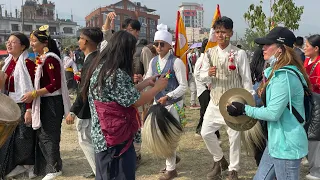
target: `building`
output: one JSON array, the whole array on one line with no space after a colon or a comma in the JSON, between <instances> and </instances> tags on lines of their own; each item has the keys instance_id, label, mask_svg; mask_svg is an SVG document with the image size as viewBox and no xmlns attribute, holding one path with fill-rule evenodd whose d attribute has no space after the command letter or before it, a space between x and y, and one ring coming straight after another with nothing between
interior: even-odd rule
<instances>
[{"instance_id":1,"label":"building","mask_svg":"<svg viewBox=\"0 0 320 180\"><path fill-rule=\"evenodd\" d=\"M204 26L204 13L203 6L197 3L181 2L183 3L179 6L179 10L184 21L185 27L199 28L203 28Z\"/></svg>"},{"instance_id":2,"label":"building","mask_svg":"<svg viewBox=\"0 0 320 180\"><path fill-rule=\"evenodd\" d=\"M35 0L26 0L24 5L22 7L23 11L19 12L18 9L15 9L15 13L13 16L11 12L9 15L6 9L3 15L3 10L0 5L0 43L6 41L10 34L14 32L22 32L29 36L32 31L39 28L41 26L46 24L49 25L49 31L52 38L57 39L62 39L65 37L75 37L77 30L77 23L73 21L72 14L70 19L59 19L57 14L55 18L55 3L45 0L40 4Z\"/></svg>"},{"instance_id":3,"label":"building","mask_svg":"<svg viewBox=\"0 0 320 180\"><path fill-rule=\"evenodd\" d=\"M107 6L98 8L85 17L87 27L102 27L106 19L106 15L110 12L114 12L118 15L112 25L114 30L117 31L121 29L121 25L124 20L128 18L136 19L140 21L141 25L141 31L140 29L139 39L146 39L150 42L152 42L154 38L154 35L157 30L158 19L160 19L159 15L155 14L155 10L142 5L139 1L134 3L128 0L123 0L113 4Z\"/></svg>"}]
</instances>

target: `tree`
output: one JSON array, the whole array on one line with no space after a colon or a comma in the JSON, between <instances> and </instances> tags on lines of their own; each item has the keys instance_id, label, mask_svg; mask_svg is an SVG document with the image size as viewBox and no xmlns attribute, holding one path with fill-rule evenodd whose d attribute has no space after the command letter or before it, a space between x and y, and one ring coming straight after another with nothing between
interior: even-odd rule
<instances>
[{"instance_id":1,"label":"tree","mask_svg":"<svg viewBox=\"0 0 320 180\"><path fill-rule=\"evenodd\" d=\"M267 17L262 8L263 0L260 1L258 5L251 4L247 12L243 15L245 19L249 26L249 30L245 33L250 37L255 36L260 37L265 35L274 27L280 25L284 26L292 30L297 30L299 27L299 22L303 13L304 7L300 6L301 7L296 6L293 0L275 0L271 6L271 10L270 17Z\"/></svg>"}]
</instances>

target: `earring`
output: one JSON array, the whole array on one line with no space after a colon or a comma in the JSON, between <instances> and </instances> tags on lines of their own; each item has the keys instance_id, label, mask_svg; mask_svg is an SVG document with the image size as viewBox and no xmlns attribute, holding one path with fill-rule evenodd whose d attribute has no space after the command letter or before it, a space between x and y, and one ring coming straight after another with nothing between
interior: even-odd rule
<instances>
[{"instance_id":1,"label":"earring","mask_svg":"<svg viewBox=\"0 0 320 180\"><path fill-rule=\"evenodd\" d=\"M45 47L43 48L44 54L48 52L49 51L48 47Z\"/></svg>"}]
</instances>

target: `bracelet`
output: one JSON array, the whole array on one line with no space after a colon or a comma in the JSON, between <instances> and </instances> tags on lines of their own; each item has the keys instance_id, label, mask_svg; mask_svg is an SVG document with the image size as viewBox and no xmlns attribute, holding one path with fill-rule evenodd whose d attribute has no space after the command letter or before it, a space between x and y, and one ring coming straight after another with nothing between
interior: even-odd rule
<instances>
[{"instance_id":1,"label":"bracelet","mask_svg":"<svg viewBox=\"0 0 320 180\"><path fill-rule=\"evenodd\" d=\"M26 109L26 112L30 112L31 114L32 110L30 109Z\"/></svg>"},{"instance_id":2,"label":"bracelet","mask_svg":"<svg viewBox=\"0 0 320 180\"><path fill-rule=\"evenodd\" d=\"M31 94L34 99L37 98L38 94L37 96L37 91L36 90L32 91L32 94Z\"/></svg>"}]
</instances>

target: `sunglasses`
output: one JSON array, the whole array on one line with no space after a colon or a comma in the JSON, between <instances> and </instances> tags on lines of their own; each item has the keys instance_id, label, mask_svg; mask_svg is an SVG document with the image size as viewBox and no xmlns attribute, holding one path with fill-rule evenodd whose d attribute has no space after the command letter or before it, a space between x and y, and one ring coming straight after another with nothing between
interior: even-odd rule
<instances>
[{"instance_id":1,"label":"sunglasses","mask_svg":"<svg viewBox=\"0 0 320 180\"><path fill-rule=\"evenodd\" d=\"M152 44L156 47L158 47L160 43L160 48L161 46L163 48L165 44L164 42L154 42L154 44Z\"/></svg>"}]
</instances>

